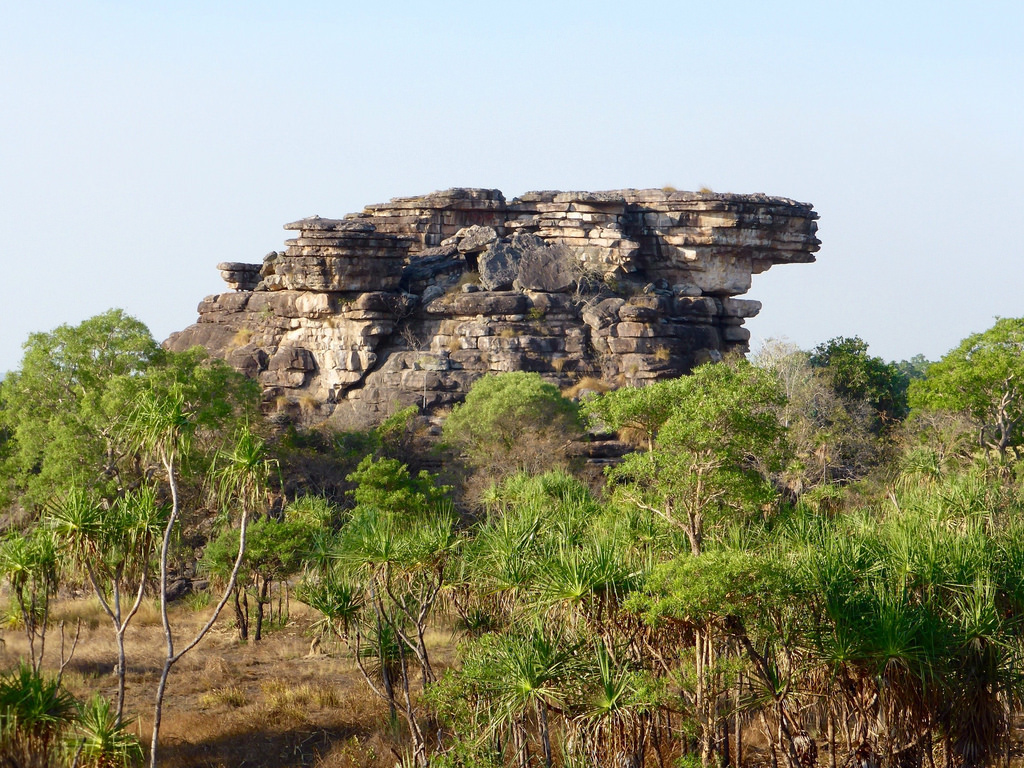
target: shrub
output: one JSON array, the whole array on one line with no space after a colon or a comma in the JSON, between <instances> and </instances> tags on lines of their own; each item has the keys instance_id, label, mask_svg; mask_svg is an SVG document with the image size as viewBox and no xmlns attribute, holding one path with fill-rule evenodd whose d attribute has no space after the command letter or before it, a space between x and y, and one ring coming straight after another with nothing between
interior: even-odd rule
<instances>
[{"instance_id":1,"label":"shrub","mask_svg":"<svg viewBox=\"0 0 1024 768\"><path fill-rule=\"evenodd\" d=\"M76 719L76 701L62 686L58 678L47 678L34 671L31 666L23 663L18 668L0 678L0 761L3 765L48 767L58 764L64 736Z\"/></svg>"},{"instance_id":2,"label":"shrub","mask_svg":"<svg viewBox=\"0 0 1024 768\"><path fill-rule=\"evenodd\" d=\"M460 450L468 463L474 468L485 468L492 477L500 478L517 471L536 472L558 464L568 441L580 432L578 407L562 396L555 386L544 381L539 374L530 372L512 372L482 378L476 381L468 393L464 404L456 407L443 426L443 435L446 442Z\"/></svg>"}]
</instances>

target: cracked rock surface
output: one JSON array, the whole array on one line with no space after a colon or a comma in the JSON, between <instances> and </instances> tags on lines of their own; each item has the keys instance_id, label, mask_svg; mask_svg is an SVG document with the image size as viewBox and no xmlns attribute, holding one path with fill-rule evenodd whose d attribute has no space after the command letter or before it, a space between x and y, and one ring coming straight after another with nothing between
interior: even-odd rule
<instances>
[{"instance_id":1,"label":"cracked rock surface","mask_svg":"<svg viewBox=\"0 0 1024 768\"><path fill-rule=\"evenodd\" d=\"M230 290L201 301L198 322L166 340L165 346L178 351L198 344L260 382L268 409L297 414L310 424L332 417L350 426L373 423L412 403L430 411L461 400L474 380L487 373L519 370L536 371L563 388L591 376L612 386L637 385L682 374L733 349L746 350L749 334L742 322L760 311L760 302L735 298L749 290L752 276L778 264L812 262L819 247L815 212L809 204L773 196L634 190L598 192L531 192L507 202L499 190L457 188L418 197L397 198L340 219L310 217L284 226L295 235L260 263L227 262L217 265Z\"/></svg>"}]
</instances>

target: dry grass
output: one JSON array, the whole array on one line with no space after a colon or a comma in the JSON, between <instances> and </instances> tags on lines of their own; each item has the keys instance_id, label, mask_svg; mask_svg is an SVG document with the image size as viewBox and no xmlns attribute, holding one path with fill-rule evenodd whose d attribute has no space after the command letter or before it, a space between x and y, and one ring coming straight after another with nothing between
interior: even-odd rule
<instances>
[{"instance_id":1,"label":"dry grass","mask_svg":"<svg viewBox=\"0 0 1024 768\"><path fill-rule=\"evenodd\" d=\"M293 600L288 625L270 632L262 643L238 644L227 610L201 645L177 664L170 676L161 729L161 765L166 768L246 766L281 768L288 766L316 766L320 768L392 768L406 741L389 724L386 707L369 690L345 653L311 655L307 629L313 619L308 608ZM65 671L64 681L75 696L84 697L98 692L111 697L116 693L116 648L112 627L94 597L57 602L52 615L65 621L66 647L70 647L77 622L81 620L80 640L75 655ZM132 729L148 744L155 690L163 660L164 642L157 606L149 600L127 632L127 711L138 718ZM196 610L181 602L172 606L171 620L179 648L211 614L212 606ZM0 649L0 667L7 670L28 654L24 633L6 629ZM454 660L454 644L449 633L437 630L428 636L440 670ZM47 639L46 666L52 670L59 663L60 635L55 627Z\"/></svg>"},{"instance_id":2,"label":"dry grass","mask_svg":"<svg viewBox=\"0 0 1024 768\"><path fill-rule=\"evenodd\" d=\"M227 346L232 349L238 348L247 345L252 337L253 333L251 329L247 328L238 329Z\"/></svg>"},{"instance_id":3,"label":"dry grass","mask_svg":"<svg viewBox=\"0 0 1024 768\"><path fill-rule=\"evenodd\" d=\"M237 686L228 686L228 687L211 690L210 692L200 695L198 702L200 706L207 709L221 705L225 705L232 708L237 708L245 706L248 702L248 698L244 690Z\"/></svg>"},{"instance_id":4,"label":"dry grass","mask_svg":"<svg viewBox=\"0 0 1024 768\"><path fill-rule=\"evenodd\" d=\"M72 627L80 621L83 629L95 630L101 627L111 627L109 619L95 594L82 599L63 601L57 604L51 612L51 620L56 624L63 620L67 626ZM158 602L154 599L147 599L142 602L132 622L132 626L157 626L161 624L161 616ZM133 599L122 598L122 611L127 612Z\"/></svg>"},{"instance_id":5,"label":"dry grass","mask_svg":"<svg viewBox=\"0 0 1024 768\"><path fill-rule=\"evenodd\" d=\"M610 384L601 379L591 376L585 376L570 387L563 391L563 396L570 399L574 399L578 397L580 393L587 390L602 393L610 391L615 388Z\"/></svg>"}]
</instances>

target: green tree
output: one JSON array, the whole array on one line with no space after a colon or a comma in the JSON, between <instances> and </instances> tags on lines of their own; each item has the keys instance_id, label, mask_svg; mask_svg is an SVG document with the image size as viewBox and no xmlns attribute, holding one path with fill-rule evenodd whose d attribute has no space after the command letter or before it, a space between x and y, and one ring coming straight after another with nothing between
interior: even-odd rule
<instances>
[{"instance_id":1,"label":"green tree","mask_svg":"<svg viewBox=\"0 0 1024 768\"><path fill-rule=\"evenodd\" d=\"M16 531L9 532L0 544L0 574L7 581L28 641L32 671L38 676L43 661L47 631L49 623L50 601L57 591L61 574L60 561L53 537L49 531L37 525L24 533Z\"/></svg>"},{"instance_id":2,"label":"green tree","mask_svg":"<svg viewBox=\"0 0 1024 768\"><path fill-rule=\"evenodd\" d=\"M247 641L250 622L247 597L251 595L256 605L256 618L253 637L254 643L262 640L265 606L272 604L272 586L299 572L313 544L317 528L304 521L263 517L250 524L247 533L246 550L233 595L236 614L236 627L240 640ZM211 573L225 581L229 578L239 546L240 530L228 527L207 546L203 556L204 565Z\"/></svg>"},{"instance_id":3,"label":"green tree","mask_svg":"<svg viewBox=\"0 0 1024 768\"><path fill-rule=\"evenodd\" d=\"M444 441L457 447L473 467L485 470L491 478L496 479L521 471L535 472L551 468L565 452L566 445L579 431L578 407L562 396L556 386L544 381L538 373L520 371L482 377L475 382L467 394L465 402L455 407L443 426Z\"/></svg>"},{"instance_id":4,"label":"green tree","mask_svg":"<svg viewBox=\"0 0 1024 768\"><path fill-rule=\"evenodd\" d=\"M265 465L263 442L253 435L248 427L258 396L253 383L218 360L208 360L201 349L197 348L170 356L166 365L150 369L143 377L123 377L120 381L122 392L130 393L133 406L124 426L123 437L135 450L141 461L156 462L172 501L160 544L158 572L160 605L166 652L156 694L149 766L156 768L158 740L165 692L171 668L185 655L199 644L216 621L231 595L244 554L248 519L261 482L269 472ZM220 484L229 490L230 500L239 506L239 548L226 589L210 618L185 645L176 651L168 613L167 593L171 547L182 512L181 482L195 454L211 453L212 436L225 430L234 435L234 446L218 452L222 459ZM237 431L229 429L237 423Z\"/></svg>"},{"instance_id":5,"label":"green tree","mask_svg":"<svg viewBox=\"0 0 1024 768\"><path fill-rule=\"evenodd\" d=\"M32 334L24 345L24 356L19 369L8 374L0 384L0 433L6 434L6 445L0 437L0 473L5 478L7 497L0 502L9 503L16 498L30 511L39 510L53 494L81 482L111 497L119 484L122 454L117 443L117 416L125 405L108 397L108 390L115 381L139 374L164 356L144 325L116 308L75 326L63 325L50 332Z\"/></svg>"},{"instance_id":6,"label":"green tree","mask_svg":"<svg viewBox=\"0 0 1024 768\"><path fill-rule=\"evenodd\" d=\"M63 740L76 718L76 701L62 686L60 677L43 677L38 670L23 663L0 677L0 760L4 765L37 768L55 768L63 764Z\"/></svg>"},{"instance_id":7,"label":"green tree","mask_svg":"<svg viewBox=\"0 0 1024 768\"><path fill-rule=\"evenodd\" d=\"M1015 450L1021 443L1020 427L1024 410L1024 318L1001 318L987 331L970 335L940 360L929 367L924 379L913 382L910 393L911 403L915 409L938 409L967 414L977 426L980 445L997 451L1004 457L1008 450Z\"/></svg>"},{"instance_id":8,"label":"green tree","mask_svg":"<svg viewBox=\"0 0 1024 768\"><path fill-rule=\"evenodd\" d=\"M810 366L822 371L837 394L853 402L867 402L877 415L876 430L883 430L906 417L909 411L907 395L910 378L897 364L887 363L880 358L868 355L868 344L858 337L836 337L815 347L809 358Z\"/></svg>"},{"instance_id":9,"label":"green tree","mask_svg":"<svg viewBox=\"0 0 1024 768\"><path fill-rule=\"evenodd\" d=\"M648 450L653 450L655 435L672 413L679 393L683 387L681 378L656 382L640 387L624 387L587 400L582 407L582 411L592 426L608 428L618 431L629 429L639 432L646 444Z\"/></svg>"},{"instance_id":10,"label":"green tree","mask_svg":"<svg viewBox=\"0 0 1024 768\"><path fill-rule=\"evenodd\" d=\"M424 689L436 680L425 639L428 622L446 580L449 561L458 546L454 517L448 504L437 504L446 490L435 487L429 475L410 476L406 467L391 459L365 459L350 479L360 483L353 493L358 503L336 539L333 561L320 564L304 582L302 597L324 616L324 626L349 645L368 687L388 705L392 718L400 711L408 726L416 765L423 767L429 762L419 705L411 693L417 666ZM367 665L367 659L376 660L375 669Z\"/></svg>"},{"instance_id":11,"label":"green tree","mask_svg":"<svg viewBox=\"0 0 1024 768\"><path fill-rule=\"evenodd\" d=\"M756 366L772 372L778 379L785 401L779 417L787 429L795 460L786 468L782 478L793 495L800 495L815 487L837 482L849 482L865 475L879 461L881 445L874 432L878 418L873 408L862 400L853 400L840 396L832 386L832 378L825 369L811 367L809 354L786 342L771 339L761 347L753 361Z\"/></svg>"},{"instance_id":12,"label":"green tree","mask_svg":"<svg viewBox=\"0 0 1024 768\"><path fill-rule=\"evenodd\" d=\"M61 498L51 503L46 522L61 550L69 560L69 565L79 571L92 587L103 610L112 623L116 641L118 686L115 715L118 725L123 720L126 668L125 635L129 625L141 606L146 587L152 575L153 558L166 521L167 508L158 501L156 491L152 486L142 486L121 496L107 510L94 495L82 488L72 488Z\"/></svg>"},{"instance_id":13,"label":"green tree","mask_svg":"<svg viewBox=\"0 0 1024 768\"><path fill-rule=\"evenodd\" d=\"M693 555L701 554L707 521L733 512L743 514L761 510L778 495L768 477L783 468L790 453L778 412L784 400L775 377L744 362L734 367L723 364L703 365L679 380L676 404L671 416L658 431L653 451L631 454L608 473L618 497L625 502L655 514L685 532Z\"/></svg>"}]
</instances>

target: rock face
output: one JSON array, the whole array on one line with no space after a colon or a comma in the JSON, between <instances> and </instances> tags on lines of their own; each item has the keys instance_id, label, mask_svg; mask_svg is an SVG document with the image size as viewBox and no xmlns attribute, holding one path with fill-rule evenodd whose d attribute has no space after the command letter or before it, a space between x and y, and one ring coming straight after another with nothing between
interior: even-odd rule
<instances>
[{"instance_id":1,"label":"rock face","mask_svg":"<svg viewBox=\"0 0 1024 768\"><path fill-rule=\"evenodd\" d=\"M461 188L374 205L340 220L311 217L284 226L298 234L260 264L224 263L217 266L232 291L206 298L200 305L198 322L164 342L172 350L201 345L262 383L268 407L317 421L331 416L350 423L367 424L414 403L431 410L460 400L475 379L491 371L534 370L564 388L588 375L620 387L678 375L731 349L746 349L749 333L741 324L760 310L760 302L734 298L750 289L751 276L778 264L812 262L819 245L812 206L772 196L633 190L602 192L532 192L507 202L499 191Z\"/></svg>"}]
</instances>

